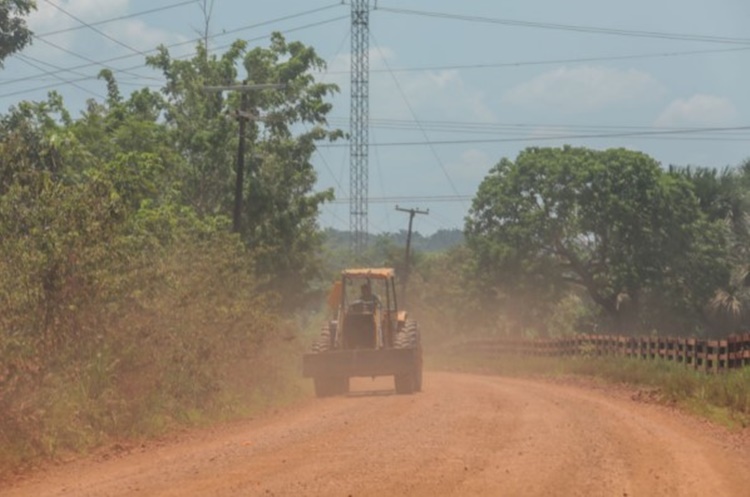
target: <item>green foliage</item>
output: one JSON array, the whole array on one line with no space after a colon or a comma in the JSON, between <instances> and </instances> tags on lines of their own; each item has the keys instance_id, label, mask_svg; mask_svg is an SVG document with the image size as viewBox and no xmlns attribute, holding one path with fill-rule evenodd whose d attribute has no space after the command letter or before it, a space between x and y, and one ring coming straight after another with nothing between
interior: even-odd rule
<instances>
[{"instance_id":1,"label":"green foliage","mask_svg":"<svg viewBox=\"0 0 750 497\"><path fill-rule=\"evenodd\" d=\"M688 323L695 323L701 318L703 307L716 289L728 281L729 265L725 248L726 229L722 223L708 219L701 210L690 183L681 177L664 173L653 159L641 153L618 149L602 151L565 147L561 149L530 148L522 152L515 161L501 160L481 184L466 223L467 241L476 258L478 273L488 286L513 294L533 292L542 298L528 302L556 302L571 285L584 289L587 295L609 318L614 329L644 330L658 329L675 333L684 332Z\"/></svg>"},{"instance_id":2,"label":"green foliage","mask_svg":"<svg viewBox=\"0 0 750 497\"><path fill-rule=\"evenodd\" d=\"M0 468L0 472L38 456L53 456L61 450L79 450L100 443L109 437L150 435L178 423L193 422L211 414L226 417L274 396L275 388L285 388L290 370L273 354L294 345L282 344L277 295L265 290L265 275L257 268L265 254L229 231L228 217L201 212L182 195L189 159L171 146L172 130L161 120L168 103L159 95L143 89L123 99L111 74L104 72L109 98L103 103L91 101L81 118L72 121L59 96L52 94L46 102L20 104L0 119L0 278ZM300 195L301 189L276 189L276 195ZM311 251L313 244L297 246L300 252ZM314 208L302 214L314 218Z\"/></svg>"},{"instance_id":3,"label":"green foliage","mask_svg":"<svg viewBox=\"0 0 750 497\"><path fill-rule=\"evenodd\" d=\"M716 291L707 304L706 312L712 329L715 334L721 336L747 328L750 324L750 294L748 272L750 265L750 226L747 221L750 208L750 160L736 167L719 170L697 167L678 168L670 166L670 174L686 178L693 186L700 203L702 211L706 213L708 219L722 224L726 227L728 256L732 266L732 272L730 280Z\"/></svg>"},{"instance_id":4,"label":"green foliage","mask_svg":"<svg viewBox=\"0 0 750 497\"><path fill-rule=\"evenodd\" d=\"M462 245L443 253L428 254L418 261L409 281L408 296L411 312L419 319L421 328L425 331L423 335L426 344L436 344L458 340L496 324L493 320L495 316L482 311L489 303L487 297L480 292L471 275L470 265L471 259L468 249Z\"/></svg>"},{"instance_id":5,"label":"green foliage","mask_svg":"<svg viewBox=\"0 0 750 497\"><path fill-rule=\"evenodd\" d=\"M562 297L554 306L547 322L548 336L553 337L572 336L578 333L583 329L587 329L592 318L593 311L586 305L586 301L576 294L572 292Z\"/></svg>"},{"instance_id":6,"label":"green foliage","mask_svg":"<svg viewBox=\"0 0 750 497\"><path fill-rule=\"evenodd\" d=\"M166 78L164 111L170 142L184 160L179 177L183 202L192 206L200 215L231 214L233 205L238 124L227 116L242 108L250 109L251 114L265 116L263 120L250 120L246 128L248 173L243 186L244 208L242 214L241 233L243 241L257 253L260 271L268 278L269 288L280 292L291 303L300 303L309 282L321 273L321 265L316 256L321 244L317 222L320 204L332 199L332 191L314 193L316 176L311 160L317 141L337 139L342 136L340 130L327 130L326 116L332 107L325 99L338 90L335 85L316 82L311 73L325 65L313 49L299 42L287 42L281 34L275 33L268 48L257 47L247 51L246 43L237 40L223 56L209 55L201 44L192 60L173 59L165 48L161 47L159 54L148 58L148 63L163 72ZM275 83L285 84L283 89L254 91L242 94L203 91L206 85L233 85L238 77L236 67L241 62L248 76L245 80L248 84Z\"/></svg>"},{"instance_id":7,"label":"green foliage","mask_svg":"<svg viewBox=\"0 0 750 497\"><path fill-rule=\"evenodd\" d=\"M415 252L443 252L461 245L464 243L464 238L463 231L459 229L441 229L430 235L424 235L417 231L413 231L411 245ZM335 250L339 249L344 250L349 250L350 234L348 231L343 231L332 228L327 228L323 230L326 237L325 244L327 249ZM389 240L397 247L406 247L407 230L399 230L398 232L390 233L384 233L377 235L372 235L373 240L370 240L375 244L380 243L380 239L385 238Z\"/></svg>"},{"instance_id":8,"label":"green foliage","mask_svg":"<svg viewBox=\"0 0 750 497\"><path fill-rule=\"evenodd\" d=\"M116 166L92 176L88 181L69 185L54 182L42 171L27 189L13 184L0 200L0 251L8 256L0 262L0 359L0 407L5 414L0 425L0 445L11 448L19 458L54 454L60 449L75 450L99 443L108 436L143 434L189 418L189 413L228 409L220 403L238 369L246 374L242 382L250 391L265 380L263 354L278 341L279 322L272 312L272 303L259 291L251 256L224 223L202 222L190 209L131 201L142 186L134 178L118 176ZM115 181L105 175L112 171Z\"/></svg>"},{"instance_id":9,"label":"green foliage","mask_svg":"<svg viewBox=\"0 0 750 497\"><path fill-rule=\"evenodd\" d=\"M0 67L1 69L3 60L12 54L21 50L26 46L31 43L32 33L27 26L24 17L29 15L32 10L37 8L34 0L0 0Z\"/></svg>"}]
</instances>

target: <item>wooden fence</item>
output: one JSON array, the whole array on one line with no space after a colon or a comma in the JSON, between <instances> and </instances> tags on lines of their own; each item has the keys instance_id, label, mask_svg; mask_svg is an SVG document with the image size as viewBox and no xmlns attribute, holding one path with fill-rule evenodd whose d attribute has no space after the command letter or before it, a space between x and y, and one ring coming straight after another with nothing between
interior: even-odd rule
<instances>
[{"instance_id":1,"label":"wooden fence","mask_svg":"<svg viewBox=\"0 0 750 497\"><path fill-rule=\"evenodd\" d=\"M693 368L706 371L715 371L740 368L750 366L750 332L740 335L735 335L722 340L663 337L630 337L603 335L577 335L573 337L553 339L526 339L498 338L468 341L457 345L455 351L493 357L507 355L537 356L546 357L579 356L612 356L638 358L649 360L662 359L682 363Z\"/></svg>"}]
</instances>

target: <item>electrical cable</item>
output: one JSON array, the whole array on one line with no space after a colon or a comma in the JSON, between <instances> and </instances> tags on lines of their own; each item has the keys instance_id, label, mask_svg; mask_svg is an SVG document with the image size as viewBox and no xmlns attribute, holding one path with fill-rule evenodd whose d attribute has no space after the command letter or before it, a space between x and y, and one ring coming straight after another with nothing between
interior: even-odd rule
<instances>
[{"instance_id":1,"label":"electrical cable","mask_svg":"<svg viewBox=\"0 0 750 497\"><path fill-rule=\"evenodd\" d=\"M343 191L343 186L338 180L325 157L324 157L316 145L315 150L316 153L323 163L324 166L330 175L336 183L340 191ZM310 130L306 123L303 122L302 124L308 134Z\"/></svg>"},{"instance_id":2,"label":"electrical cable","mask_svg":"<svg viewBox=\"0 0 750 497\"><path fill-rule=\"evenodd\" d=\"M316 152L322 161L325 167L328 171L331 176L338 187L340 192L344 192L343 183L342 185L343 178L343 174L341 179L335 175L328 162L325 157L321 154L320 150L316 146ZM333 59L336 59L343 49L345 43L348 39L350 35L349 29L348 31L347 29L345 35L342 40L339 44L333 57Z\"/></svg>"},{"instance_id":3,"label":"electrical cable","mask_svg":"<svg viewBox=\"0 0 750 497\"><path fill-rule=\"evenodd\" d=\"M525 61L469 64L459 64L435 66L392 68L392 72L396 73L403 72L418 72L452 70L464 70L487 69L511 67L521 67L547 65L572 64L595 62L602 62L641 59L674 57L709 54L740 52L750 51L750 47L732 47L734 48L713 49L695 50L637 54L604 56L581 57ZM327 74L349 74L350 71L341 70L339 71L328 71ZM388 73L387 69L372 69L370 73Z\"/></svg>"},{"instance_id":4,"label":"electrical cable","mask_svg":"<svg viewBox=\"0 0 750 497\"><path fill-rule=\"evenodd\" d=\"M94 65L98 65L100 63L86 56L77 53L44 39L39 39L39 41L55 49L63 52L85 61L89 62L89 66ZM102 64L102 66L114 72L119 72L143 79L157 79L150 77L144 76L129 70L118 70L112 66ZM36 75L26 79L33 79ZM7 84L11 81L7 81L2 84ZM66 69L64 70L67 72L70 70ZM72 70L78 69L76 67Z\"/></svg>"},{"instance_id":5,"label":"electrical cable","mask_svg":"<svg viewBox=\"0 0 750 497\"><path fill-rule=\"evenodd\" d=\"M392 78L406 106L415 122L417 123L426 141L425 144L428 145L433 155L454 193L458 194L458 192L455 185L447 171L439 155L436 150L432 145L426 132L417 119L416 114L400 84L397 77L392 71L391 74ZM390 67L385 56L383 54L372 31L370 31L370 35L375 43L375 46L378 51L385 66L390 71Z\"/></svg>"},{"instance_id":6,"label":"electrical cable","mask_svg":"<svg viewBox=\"0 0 750 497\"><path fill-rule=\"evenodd\" d=\"M481 135L495 135L499 134L527 136L531 130L536 133L542 131L555 136L561 133L569 134L572 129L581 132L596 133L603 129L620 132L625 131L664 131L687 130L706 131L706 127L665 127L593 124L589 125L537 123L498 123L451 121L421 121L417 123L411 120L389 119L373 119L369 120L371 128L377 128L404 131L418 131L423 129L441 133L451 133ZM739 139L747 139L747 132L743 130L731 130L719 132L711 130L710 134L714 138L718 136ZM335 125L345 123L344 118L333 116L328 121Z\"/></svg>"},{"instance_id":7,"label":"electrical cable","mask_svg":"<svg viewBox=\"0 0 750 497\"><path fill-rule=\"evenodd\" d=\"M118 21L164 11L192 4L196 4L196 0L187 0L184 1L164 6L111 18L88 23L89 26L98 26ZM35 38L42 38L64 33L84 29L88 26L80 25L34 35Z\"/></svg>"},{"instance_id":8,"label":"electrical cable","mask_svg":"<svg viewBox=\"0 0 750 497\"><path fill-rule=\"evenodd\" d=\"M378 175L381 196L386 197L384 182L384 176L382 170L380 159L380 155L377 149L373 149L376 168ZM385 209L385 214L386 224L389 231L393 228L390 220L390 209ZM375 137L374 132L371 136Z\"/></svg>"},{"instance_id":9,"label":"electrical cable","mask_svg":"<svg viewBox=\"0 0 750 497\"><path fill-rule=\"evenodd\" d=\"M84 92L99 98L105 99L106 97L100 94L86 88L74 82L67 81L62 77L58 75L52 75L57 78L62 82L66 84L70 84L76 88ZM35 63L33 58L26 56L23 54L18 54L18 58L24 63L35 69L40 70L44 70L39 64ZM47 64L46 62L37 61L42 64Z\"/></svg>"},{"instance_id":10,"label":"electrical cable","mask_svg":"<svg viewBox=\"0 0 750 497\"><path fill-rule=\"evenodd\" d=\"M400 147L407 146L472 144L489 143L528 142L555 140L593 139L604 138L623 138L654 137L669 137L673 135L683 135L699 133L706 133L728 131L750 131L750 126L736 126L734 127L697 128L691 129L663 130L642 131L578 134L543 136L515 138L477 139L455 140L437 140L370 143L370 147ZM330 144L321 144L320 148L335 148L342 145ZM694 136L689 140L696 140ZM716 139L720 142L725 140Z\"/></svg>"},{"instance_id":11,"label":"electrical cable","mask_svg":"<svg viewBox=\"0 0 750 497\"><path fill-rule=\"evenodd\" d=\"M136 54L146 56L146 53L140 50L134 48L126 44L104 32L64 9L50 0L44 0L45 2L72 19L103 37L127 49Z\"/></svg>"},{"instance_id":12,"label":"electrical cable","mask_svg":"<svg viewBox=\"0 0 750 497\"><path fill-rule=\"evenodd\" d=\"M349 226L348 222L335 213L335 210L332 205L335 201L322 204L323 210L324 208L324 213L332 217L337 221L342 228L342 230L348 230Z\"/></svg>"},{"instance_id":13,"label":"electrical cable","mask_svg":"<svg viewBox=\"0 0 750 497\"><path fill-rule=\"evenodd\" d=\"M349 15L345 15L293 28L281 31L284 33L289 33L336 22L345 19L349 19ZM58 86L57 84L48 84L7 93L0 95L0 99L45 89L54 88ZM122 72L133 75L129 71L133 69L143 68L142 64L123 69L112 68L112 72ZM23 81L34 78L31 76L10 81L0 82L0 85ZM66 68L65 71L69 71L92 66L98 63L92 63L70 68ZM268 38L270 34L244 40L249 42L261 40ZM218 51L230 47L231 43L213 48L211 52ZM70 80L70 83L96 79L93 75L92 77ZM107 62L133 57L133 55L127 55L107 60ZM173 58L177 60L191 57L195 54L188 54L188 55ZM152 78L145 78L159 81L164 81L162 79L154 77ZM134 76L139 78L142 76L136 75Z\"/></svg>"},{"instance_id":14,"label":"electrical cable","mask_svg":"<svg viewBox=\"0 0 750 497\"><path fill-rule=\"evenodd\" d=\"M340 2L326 6L308 10L285 16L228 30L209 36L210 39L213 39L271 24L309 15L341 6ZM94 61L88 60L89 63L66 68L66 70L75 70L82 69L94 66L101 66L108 63L133 58L141 54L127 54L99 61ZM195 43L205 38L201 37L165 45L164 47L168 49ZM37 75L32 75L0 82L0 86L36 79ZM129 71L133 69L143 68L141 64L123 69L110 69L118 72ZM213 52L231 46L231 43L211 50ZM146 50L145 53L156 53L158 49ZM348 19L348 15L335 18L335 20ZM253 41L256 39L265 39L268 35L262 37L248 40L246 41ZM44 43L55 46L45 40L39 39ZM322 24L315 23L312 25L320 25L330 21L324 21ZM284 30L284 32L290 32L296 29ZM37 89L47 89L46 88L35 88Z\"/></svg>"},{"instance_id":15,"label":"electrical cable","mask_svg":"<svg viewBox=\"0 0 750 497\"><path fill-rule=\"evenodd\" d=\"M746 38L716 36L710 35L702 35L641 30L636 30L579 25L494 18L483 16L475 16L397 8L379 7L378 11L417 16L446 19L520 27L570 31L587 33L634 37L651 38L685 41L695 41L699 42L750 45L750 39Z\"/></svg>"}]
</instances>

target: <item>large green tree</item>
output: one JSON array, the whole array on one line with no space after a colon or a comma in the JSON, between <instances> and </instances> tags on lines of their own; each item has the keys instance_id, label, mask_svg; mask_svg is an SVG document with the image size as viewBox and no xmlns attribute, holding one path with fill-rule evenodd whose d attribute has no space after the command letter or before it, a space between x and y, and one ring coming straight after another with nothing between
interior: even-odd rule
<instances>
[{"instance_id":1,"label":"large green tree","mask_svg":"<svg viewBox=\"0 0 750 497\"><path fill-rule=\"evenodd\" d=\"M315 81L312 72L323 67L324 62L313 49L299 42L287 42L282 35L273 34L269 48L257 47L248 51L245 41L237 41L222 56L210 55L200 43L195 56L189 60L173 59L165 47L147 61L150 65L161 70L166 77L164 114L172 143L185 162L181 177L184 201L202 214L231 214L233 205L238 129L234 115L242 106L261 119L249 120L246 130L247 150L245 161L247 168L243 190L244 202L240 233L246 244L258 252L258 267L269 277L273 287L292 297L300 297L300 291L320 270L315 258L321 244L317 222L319 205L332 197L332 191L314 192L316 174L311 161L318 141L335 139L343 135L340 131L328 129L326 116L332 108L327 98L338 90L336 86ZM282 89L252 91L243 97L234 92L205 92L205 86L237 84L238 79L250 84L284 84ZM244 76L238 75L238 66L243 67Z\"/></svg>"},{"instance_id":2,"label":"large green tree","mask_svg":"<svg viewBox=\"0 0 750 497\"><path fill-rule=\"evenodd\" d=\"M481 184L466 222L467 241L477 259L478 269L490 284L533 286L546 291L575 287L583 288L591 300L611 319L617 328L666 327L678 316L697 318L714 291L728 280L729 268L725 244L726 229L721 222L708 220L702 211L691 184L683 176L666 174L653 159L642 153L620 149L601 151L566 146L562 148L529 148L520 153L516 160L502 159L491 171ZM672 309L668 317L654 309Z\"/></svg>"},{"instance_id":3,"label":"large green tree","mask_svg":"<svg viewBox=\"0 0 750 497\"><path fill-rule=\"evenodd\" d=\"M21 50L31 42L32 33L27 26L24 17L28 15L36 6L34 0L0 0L0 68L5 58L16 52Z\"/></svg>"},{"instance_id":4,"label":"large green tree","mask_svg":"<svg viewBox=\"0 0 750 497\"><path fill-rule=\"evenodd\" d=\"M750 319L750 239L750 192L750 159L737 166L719 169L700 167L670 167L669 173L683 177L692 183L701 207L709 219L722 223L727 227L729 254L732 266L732 276L729 284L717 290L708 307L713 326L721 335L746 327Z\"/></svg>"}]
</instances>

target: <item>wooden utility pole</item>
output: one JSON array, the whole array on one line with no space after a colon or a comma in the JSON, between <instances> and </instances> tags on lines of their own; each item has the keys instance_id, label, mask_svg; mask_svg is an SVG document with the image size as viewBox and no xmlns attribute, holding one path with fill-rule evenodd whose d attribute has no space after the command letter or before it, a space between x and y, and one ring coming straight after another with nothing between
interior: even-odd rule
<instances>
[{"instance_id":1,"label":"wooden utility pole","mask_svg":"<svg viewBox=\"0 0 750 497\"><path fill-rule=\"evenodd\" d=\"M244 82L240 85L216 86L206 86L202 89L207 92L212 92L235 91L241 93L241 98L240 109L235 112L235 116L238 120L239 124L239 139L236 166L236 177L235 192L233 214L233 232L238 233L241 228L241 218L243 199L244 170L245 144L245 133L247 121L254 120L263 120L263 118L250 113L247 108L247 92L268 89L276 89L285 87L285 84L248 84Z\"/></svg>"},{"instance_id":2,"label":"wooden utility pole","mask_svg":"<svg viewBox=\"0 0 750 497\"><path fill-rule=\"evenodd\" d=\"M233 214L233 232L238 233L241 227L241 218L243 198L244 173L245 167L244 163L245 151L245 138L246 122L250 119L244 115L247 111L247 93L243 92L241 95L240 109L236 116L239 123L239 137L236 167L236 175L235 194Z\"/></svg>"},{"instance_id":3,"label":"wooden utility pole","mask_svg":"<svg viewBox=\"0 0 750 497\"><path fill-rule=\"evenodd\" d=\"M408 209L400 208L397 204L396 209L398 211L409 213L409 220L406 245L405 254L405 265L403 283L403 294L402 298L405 304L406 302L406 291L410 270L410 261L411 243L413 220L416 214L429 215L429 209L425 210L421 210L417 208Z\"/></svg>"}]
</instances>

